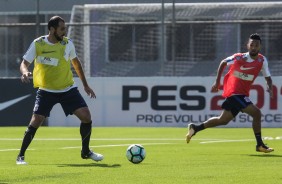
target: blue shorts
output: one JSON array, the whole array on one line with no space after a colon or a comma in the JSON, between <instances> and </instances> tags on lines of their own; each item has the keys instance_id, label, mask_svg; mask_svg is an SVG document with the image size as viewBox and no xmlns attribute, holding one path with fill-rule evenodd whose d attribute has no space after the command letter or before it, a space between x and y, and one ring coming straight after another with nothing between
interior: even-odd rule
<instances>
[{"instance_id":1,"label":"blue shorts","mask_svg":"<svg viewBox=\"0 0 282 184\"><path fill-rule=\"evenodd\" d=\"M253 104L249 98L250 97L248 97L244 95L234 95L227 98L226 98L221 107L226 110L231 112L234 118L235 117L236 117L238 113L248 106L248 105Z\"/></svg>"},{"instance_id":2,"label":"blue shorts","mask_svg":"<svg viewBox=\"0 0 282 184\"><path fill-rule=\"evenodd\" d=\"M77 88L78 87L75 87L66 92L57 93L49 92L39 89L37 90L35 105L33 111L34 114L42 115L49 118L50 112L55 104L60 103L63 109L66 116L73 113L76 109L83 107L87 107L87 105L85 101L79 92Z\"/></svg>"}]
</instances>

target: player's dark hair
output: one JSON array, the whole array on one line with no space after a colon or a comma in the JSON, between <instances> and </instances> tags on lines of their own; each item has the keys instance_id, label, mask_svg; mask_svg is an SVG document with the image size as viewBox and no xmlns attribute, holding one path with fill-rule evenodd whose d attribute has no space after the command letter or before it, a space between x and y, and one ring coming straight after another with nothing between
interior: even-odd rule
<instances>
[{"instance_id":1,"label":"player's dark hair","mask_svg":"<svg viewBox=\"0 0 282 184\"><path fill-rule=\"evenodd\" d=\"M64 19L59 16L55 16L51 17L51 18L48 23L48 30L52 29L50 28L52 27L56 29L59 25L59 22L65 22Z\"/></svg>"},{"instance_id":2,"label":"player's dark hair","mask_svg":"<svg viewBox=\"0 0 282 184\"><path fill-rule=\"evenodd\" d=\"M249 38L250 39L255 40L259 40L261 44L262 41L259 34L257 33L253 33L255 34L251 34Z\"/></svg>"}]
</instances>

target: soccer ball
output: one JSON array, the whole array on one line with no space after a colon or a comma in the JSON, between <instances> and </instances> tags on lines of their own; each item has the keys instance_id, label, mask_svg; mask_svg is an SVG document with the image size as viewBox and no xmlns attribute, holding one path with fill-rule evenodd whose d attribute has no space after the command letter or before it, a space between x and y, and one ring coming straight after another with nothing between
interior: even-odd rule
<instances>
[{"instance_id":1,"label":"soccer ball","mask_svg":"<svg viewBox=\"0 0 282 184\"><path fill-rule=\"evenodd\" d=\"M127 149L126 154L127 159L131 162L135 164L141 163L145 158L146 154L146 152L143 146L139 144L134 144L130 145Z\"/></svg>"}]
</instances>

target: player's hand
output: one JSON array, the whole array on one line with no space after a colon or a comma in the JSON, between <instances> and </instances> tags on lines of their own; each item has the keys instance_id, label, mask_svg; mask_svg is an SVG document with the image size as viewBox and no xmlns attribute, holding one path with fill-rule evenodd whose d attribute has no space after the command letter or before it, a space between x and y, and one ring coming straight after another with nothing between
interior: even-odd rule
<instances>
[{"instance_id":1,"label":"player's hand","mask_svg":"<svg viewBox=\"0 0 282 184\"><path fill-rule=\"evenodd\" d=\"M273 92L272 88L269 88L268 87L267 92L269 92L270 97L273 98Z\"/></svg>"},{"instance_id":2,"label":"player's hand","mask_svg":"<svg viewBox=\"0 0 282 184\"><path fill-rule=\"evenodd\" d=\"M211 92L215 93L219 91L219 89L218 84L215 83L212 85Z\"/></svg>"},{"instance_id":3,"label":"player's hand","mask_svg":"<svg viewBox=\"0 0 282 184\"><path fill-rule=\"evenodd\" d=\"M84 89L88 96L90 96L90 98L96 98L95 92L88 86L87 86L85 87L84 88Z\"/></svg>"},{"instance_id":4,"label":"player's hand","mask_svg":"<svg viewBox=\"0 0 282 184\"><path fill-rule=\"evenodd\" d=\"M30 72L27 72L23 73L21 77L21 81L24 83L30 83L30 81L29 77L33 76L32 75L32 73Z\"/></svg>"}]
</instances>

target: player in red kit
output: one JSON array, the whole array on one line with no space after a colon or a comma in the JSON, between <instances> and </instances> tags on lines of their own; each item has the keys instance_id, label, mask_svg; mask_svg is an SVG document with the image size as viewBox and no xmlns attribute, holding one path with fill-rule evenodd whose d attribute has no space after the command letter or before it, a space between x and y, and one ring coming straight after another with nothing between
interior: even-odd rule
<instances>
[{"instance_id":1,"label":"player in red kit","mask_svg":"<svg viewBox=\"0 0 282 184\"><path fill-rule=\"evenodd\" d=\"M274 149L267 146L263 143L261 135L261 113L260 109L253 104L249 98L249 93L251 86L258 75L260 71L265 78L267 85L267 90L272 98L273 93L272 90L272 81L268 66L268 62L265 56L259 53L261 46L261 37L256 33L251 35L250 35L247 46L248 52L244 53L237 53L221 61L217 73L216 80L212 86L211 92L218 92L220 85L220 79L223 72L226 66L230 66L229 67L228 73L225 75L223 83L223 92L222 96L226 98L221 107L223 110L220 116L211 118L204 122L199 125L196 125L192 123L188 125L188 132L186 136L186 142L189 143L192 137L198 132L204 129L214 127L221 125L227 125L240 111L249 115L253 118L252 126L255 136L257 143L256 147L256 151L261 152L268 153L274 151Z\"/></svg>"}]
</instances>

